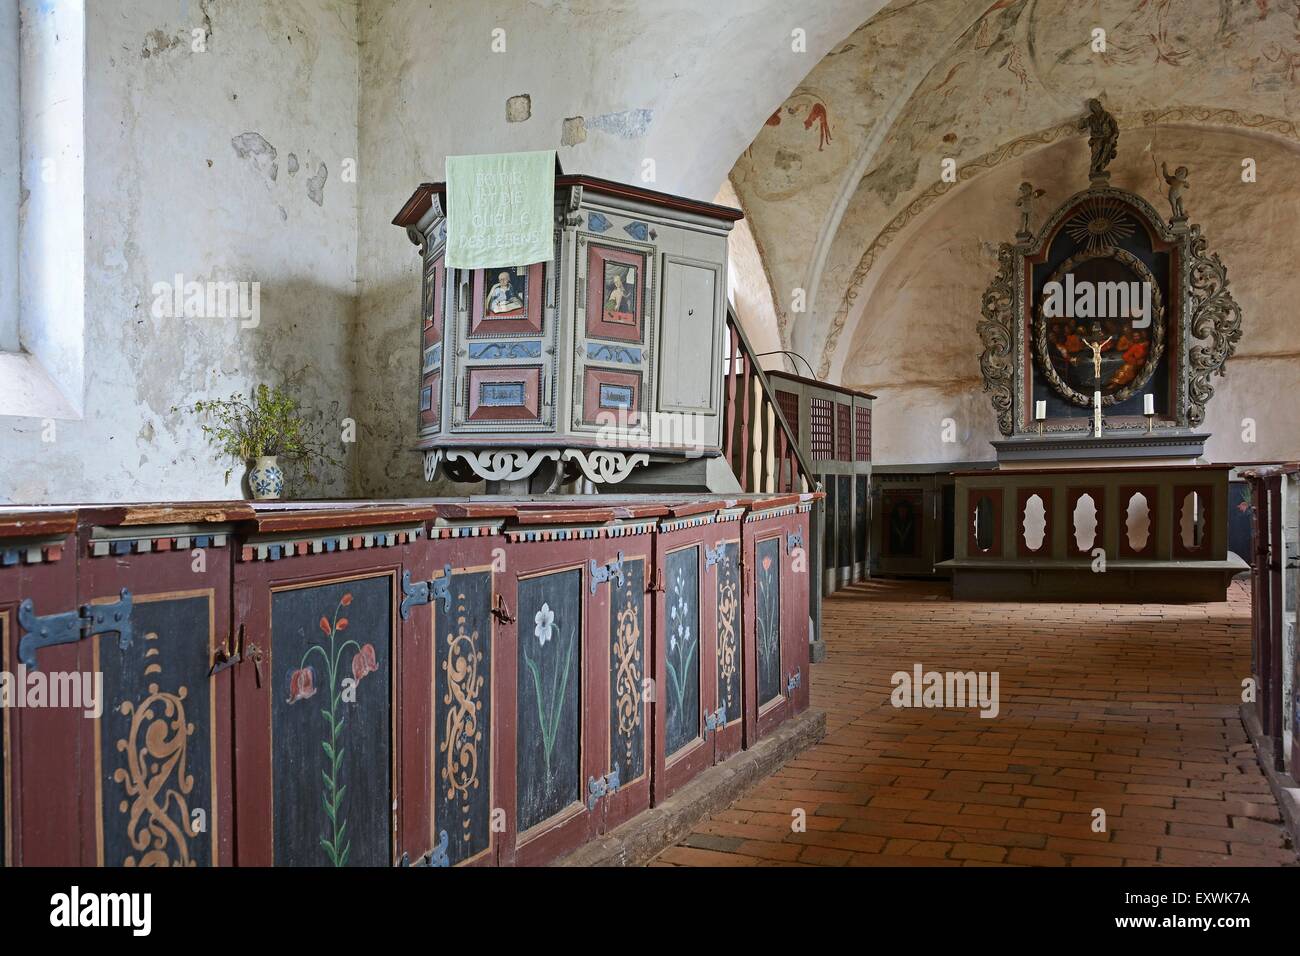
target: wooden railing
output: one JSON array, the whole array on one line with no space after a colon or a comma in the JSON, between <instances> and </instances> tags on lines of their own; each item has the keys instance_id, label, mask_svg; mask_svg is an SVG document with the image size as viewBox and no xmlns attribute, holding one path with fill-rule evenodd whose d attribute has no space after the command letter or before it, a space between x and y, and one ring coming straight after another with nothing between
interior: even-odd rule
<instances>
[{"instance_id":1,"label":"wooden railing","mask_svg":"<svg viewBox=\"0 0 1300 956\"><path fill-rule=\"evenodd\" d=\"M801 450L793 430L776 402L774 392L732 309L728 308L726 323L723 411L723 452L743 490L752 493L806 492L816 490L816 480L810 464Z\"/></svg>"}]
</instances>

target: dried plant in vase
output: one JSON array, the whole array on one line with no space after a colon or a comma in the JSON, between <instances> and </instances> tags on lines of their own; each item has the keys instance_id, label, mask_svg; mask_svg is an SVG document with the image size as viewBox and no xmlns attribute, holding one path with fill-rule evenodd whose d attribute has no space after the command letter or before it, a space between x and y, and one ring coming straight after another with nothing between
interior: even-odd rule
<instances>
[{"instance_id":1,"label":"dried plant in vase","mask_svg":"<svg viewBox=\"0 0 1300 956\"><path fill-rule=\"evenodd\" d=\"M253 498L259 500L279 499L285 490L285 466L297 466L309 485L319 485L325 465L336 467L341 463L331 452L326 440L323 418L308 416L298 399L283 387L260 384L247 399L239 392L227 399L197 400L188 410L207 418L199 427L213 445L233 462L249 464L248 482ZM234 463L225 471L224 479L227 484L235 468Z\"/></svg>"}]
</instances>

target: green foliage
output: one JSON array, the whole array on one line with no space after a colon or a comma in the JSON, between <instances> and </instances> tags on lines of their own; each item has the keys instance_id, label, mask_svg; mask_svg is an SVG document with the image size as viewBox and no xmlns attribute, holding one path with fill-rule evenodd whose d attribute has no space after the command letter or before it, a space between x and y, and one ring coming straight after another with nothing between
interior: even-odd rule
<instances>
[{"instance_id":1,"label":"green foliage","mask_svg":"<svg viewBox=\"0 0 1300 956\"><path fill-rule=\"evenodd\" d=\"M240 464L265 456L278 456L281 465L298 466L309 484L318 484L322 479L319 473L326 464L336 467L342 462L331 453L326 437L326 425L322 416L313 417L304 411L301 402L284 387L259 384L248 400L239 392L227 399L199 400L187 409L207 419L198 427L221 454ZM225 471L224 479L227 485L235 465Z\"/></svg>"}]
</instances>

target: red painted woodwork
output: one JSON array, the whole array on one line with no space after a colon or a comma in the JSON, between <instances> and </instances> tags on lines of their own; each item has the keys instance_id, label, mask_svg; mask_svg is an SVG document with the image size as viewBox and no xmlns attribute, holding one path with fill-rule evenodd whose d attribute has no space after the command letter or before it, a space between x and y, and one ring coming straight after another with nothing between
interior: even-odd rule
<instances>
[{"instance_id":1,"label":"red painted woodwork","mask_svg":"<svg viewBox=\"0 0 1300 956\"><path fill-rule=\"evenodd\" d=\"M270 631L272 596L277 590L361 578L386 580L391 600L391 819L387 820L392 861L425 859L458 820L437 818L439 704L434 691L444 634L437 633L435 604L413 604L402 621L403 571L415 582L438 581L447 573L492 572L490 592L501 613L491 617L490 758L479 779L493 808L504 810L505 831L494 828L487 848L466 858L468 865L546 864L635 816L704 769L728 758L807 706L808 583L805 552L811 494L731 499L682 496L598 500L215 503L109 506L54 512L0 510L1 542L22 544L24 561L0 567L0 627L5 669L14 669L19 639L17 605L29 596L41 616L115 598L126 587L139 607L170 596L210 596L208 649L213 665L238 654L239 661L209 674L210 712L201 723L211 744L213 789L194 806L212 805L208 816L215 864L271 865L275 852L272 714L275 638ZM707 564L707 553L728 541L738 548L741 708L666 760L664 710L656 700L641 699L642 771L589 806L587 783L607 776L614 765L611 719L611 581L593 583L593 570L617 559L644 562L643 673L664 687L664 559L670 551L694 546L699 564L700 718L718 709L718 566ZM582 584L580 800L521 834L516 830L517 641L533 634L532 621L519 621L519 581L565 567L579 570ZM14 865L105 865L100 825L103 771L96 725L76 710L5 709L6 858ZM782 567L781 680L798 672L801 683L757 714L754 669L753 553L757 539L778 536ZM41 649L38 660L45 670L86 671L115 643L110 634ZM221 533L225 545L202 548L203 564L195 564L194 537ZM28 547L43 560L27 564Z\"/></svg>"}]
</instances>

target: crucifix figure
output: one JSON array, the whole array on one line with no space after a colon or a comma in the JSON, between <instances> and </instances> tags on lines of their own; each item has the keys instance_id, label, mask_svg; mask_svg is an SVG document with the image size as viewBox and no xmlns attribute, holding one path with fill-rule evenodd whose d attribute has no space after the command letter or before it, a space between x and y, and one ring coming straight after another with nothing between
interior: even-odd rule
<instances>
[{"instance_id":1,"label":"crucifix figure","mask_svg":"<svg viewBox=\"0 0 1300 956\"><path fill-rule=\"evenodd\" d=\"M1102 434L1102 415L1101 411L1102 395L1100 388L1101 364L1101 352L1109 345L1113 338L1113 335L1100 342L1094 343L1084 340L1083 344L1091 349L1093 356L1094 378L1095 382L1093 418L1093 433L1094 437L1100 438Z\"/></svg>"},{"instance_id":2,"label":"crucifix figure","mask_svg":"<svg viewBox=\"0 0 1300 956\"><path fill-rule=\"evenodd\" d=\"M1093 361L1095 381L1098 388L1100 387L1101 363L1101 353L1110 343L1113 337L1109 337L1103 341L1098 343L1093 343L1085 341L1082 343L1091 349L1093 356Z\"/></svg>"}]
</instances>

